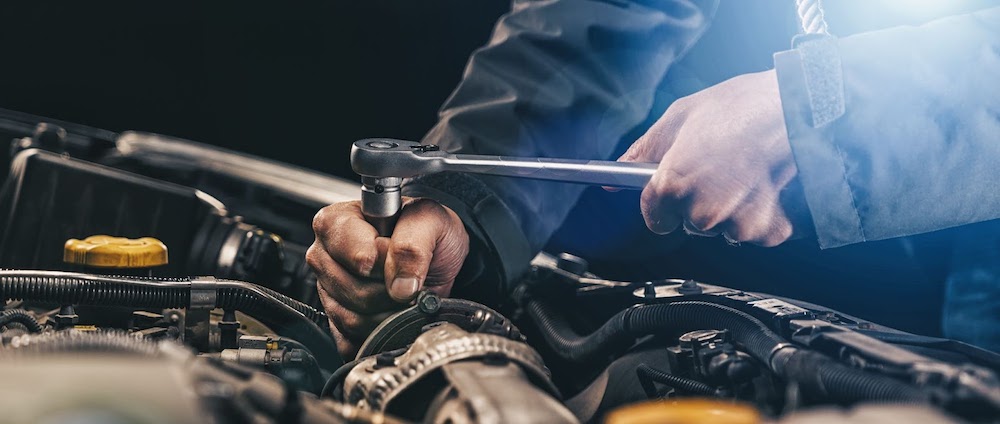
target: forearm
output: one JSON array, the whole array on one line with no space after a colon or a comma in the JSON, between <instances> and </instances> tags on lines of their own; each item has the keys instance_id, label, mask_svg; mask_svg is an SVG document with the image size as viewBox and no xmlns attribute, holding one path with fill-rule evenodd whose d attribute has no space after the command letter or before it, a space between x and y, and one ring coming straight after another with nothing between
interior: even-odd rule
<instances>
[{"instance_id":1,"label":"forearm","mask_svg":"<svg viewBox=\"0 0 1000 424\"><path fill-rule=\"evenodd\" d=\"M821 247L830 247L931 231L1000 217L1000 85L1000 7L973 14L943 19L920 27L900 27L836 40L830 57L803 48L775 55L786 128ZM831 71L841 70L842 79L830 78Z\"/></svg>"},{"instance_id":2,"label":"forearm","mask_svg":"<svg viewBox=\"0 0 1000 424\"><path fill-rule=\"evenodd\" d=\"M441 145L444 150L465 153L588 159L608 158L623 135L647 117L656 86L671 64L702 34L715 7L715 1L681 1L515 0L512 11L499 21L489 44L472 55L462 82L442 108L439 122L427 135L423 142ZM481 244L494 250L502 269L501 280L510 280L557 229L583 190L582 186L499 177L476 176L474 182L462 177L438 177L417 180L406 188L407 193L438 197L465 212L470 232L481 237Z\"/></svg>"}]
</instances>

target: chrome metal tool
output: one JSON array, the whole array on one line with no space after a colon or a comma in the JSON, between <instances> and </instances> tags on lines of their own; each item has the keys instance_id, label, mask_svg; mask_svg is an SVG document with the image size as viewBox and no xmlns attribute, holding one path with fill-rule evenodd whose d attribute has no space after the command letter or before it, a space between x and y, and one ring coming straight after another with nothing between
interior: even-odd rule
<instances>
[{"instance_id":1,"label":"chrome metal tool","mask_svg":"<svg viewBox=\"0 0 1000 424\"><path fill-rule=\"evenodd\" d=\"M656 170L657 163L628 163L609 161L589 161L562 159L452 154L440 150L437 146L384 138L357 140L352 147L351 162L353 170L362 176L362 212L383 237L391 234L402 205L400 190L403 179L446 171L494 175L597 185L627 189L642 189Z\"/></svg>"}]
</instances>

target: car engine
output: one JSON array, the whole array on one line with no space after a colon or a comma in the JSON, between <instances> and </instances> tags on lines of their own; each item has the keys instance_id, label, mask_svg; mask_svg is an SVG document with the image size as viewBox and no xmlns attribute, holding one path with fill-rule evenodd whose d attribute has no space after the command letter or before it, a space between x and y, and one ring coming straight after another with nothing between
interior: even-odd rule
<instances>
[{"instance_id":1,"label":"car engine","mask_svg":"<svg viewBox=\"0 0 1000 424\"><path fill-rule=\"evenodd\" d=\"M412 305L381 322L353 359L339 355L303 254L313 239L311 217L326 204L360 198L359 184L293 166L175 138L139 132L116 133L0 109L0 136L12 139L9 173L0 195L0 290L6 302L0 316L0 366L9 383L0 388L0 421L18 423L54 422L155 423L402 423L663 423L1000 422L1000 355L959 342L903 332L815 304L693 280L612 281L591 273L586 259L559 252L539 254L519 284L496 306L422 293Z\"/></svg>"}]
</instances>

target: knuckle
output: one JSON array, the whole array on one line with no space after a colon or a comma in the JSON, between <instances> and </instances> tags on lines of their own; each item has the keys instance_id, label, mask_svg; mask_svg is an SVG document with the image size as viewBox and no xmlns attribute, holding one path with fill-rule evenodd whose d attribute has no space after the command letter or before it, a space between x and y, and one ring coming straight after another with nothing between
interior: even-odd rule
<instances>
[{"instance_id":1,"label":"knuckle","mask_svg":"<svg viewBox=\"0 0 1000 424\"><path fill-rule=\"evenodd\" d=\"M316 235L324 235L331 231L341 227L349 223L352 215L348 210L360 208L360 202L355 201L345 202L329 205L319 210L313 218L312 225L313 230Z\"/></svg>"},{"instance_id":2,"label":"knuckle","mask_svg":"<svg viewBox=\"0 0 1000 424\"><path fill-rule=\"evenodd\" d=\"M686 187L678 177L671 175L671 171L665 170L661 170L656 173L654 179L647 188L651 191L648 195L650 201L658 201L662 199L678 200L682 197Z\"/></svg>"},{"instance_id":3,"label":"knuckle","mask_svg":"<svg viewBox=\"0 0 1000 424\"><path fill-rule=\"evenodd\" d=\"M792 226L785 223L783 223L776 226L776 228L770 232L768 234L764 239L761 245L767 247L775 247L787 241L792 237L793 231Z\"/></svg>"},{"instance_id":4,"label":"knuckle","mask_svg":"<svg viewBox=\"0 0 1000 424\"><path fill-rule=\"evenodd\" d=\"M630 161L638 158L642 158L646 157L649 150L650 140L652 136L649 131L635 141L621 157L622 160Z\"/></svg>"},{"instance_id":5,"label":"knuckle","mask_svg":"<svg viewBox=\"0 0 1000 424\"><path fill-rule=\"evenodd\" d=\"M318 271L322 262L322 256L326 254L322 247L317 243L314 242L308 249L306 252L305 259L307 263L313 270Z\"/></svg>"},{"instance_id":6,"label":"knuckle","mask_svg":"<svg viewBox=\"0 0 1000 424\"><path fill-rule=\"evenodd\" d=\"M751 233L749 228L741 223L737 223L729 227L726 232L730 239L739 242L750 242L754 238Z\"/></svg>"},{"instance_id":7,"label":"knuckle","mask_svg":"<svg viewBox=\"0 0 1000 424\"><path fill-rule=\"evenodd\" d=\"M440 217L444 217L446 215L446 211L441 204L431 199L425 198L418 198L409 204L410 212L416 214Z\"/></svg>"},{"instance_id":8,"label":"knuckle","mask_svg":"<svg viewBox=\"0 0 1000 424\"><path fill-rule=\"evenodd\" d=\"M328 222L330 218L332 206L328 206L319 210L315 215L312 222L312 226L314 233L318 235L325 234L328 227Z\"/></svg>"},{"instance_id":9,"label":"knuckle","mask_svg":"<svg viewBox=\"0 0 1000 424\"><path fill-rule=\"evenodd\" d=\"M355 253L352 257L353 264L357 269L362 270L369 268L373 265L376 260L376 254L371 250L366 248L362 248Z\"/></svg>"},{"instance_id":10,"label":"knuckle","mask_svg":"<svg viewBox=\"0 0 1000 424\"><path fill-rule=\"evenodd\" d=\"M718 225L720 220L716 214L710 213L693 213L688 219L691 225L696 229L700 231L707 231Z\"/></svg>"},{"instance_id":11,"label":"knuckle","mask_svg":"<svg viewBox=\"0 0 1000 424\"><path fill-rule=\"evenodd\" d=\"M677 99L670 104L663 116L665 120L671 120L683 115L691 108L692 100L691 96L686 96Z\"/></svg>"},{"instance_id":12,"label":"knuckle","mask_svg":"<svg viewBox=\"0 0 1000 424\"><path fill-rule=\"evenodd\" d=\"M424 262L430 262L431 252L428 252L415 242L411 241L397 241L393 243L391 250L393 255L397 261Z\"/></svg>"}]
</instances>

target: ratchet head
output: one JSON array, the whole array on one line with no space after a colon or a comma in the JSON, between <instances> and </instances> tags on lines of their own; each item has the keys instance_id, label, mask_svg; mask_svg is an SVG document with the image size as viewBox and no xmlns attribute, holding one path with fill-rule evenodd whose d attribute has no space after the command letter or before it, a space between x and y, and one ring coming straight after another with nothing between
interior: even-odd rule
<instances>
[{"instance_id":1,"label":"ratchet head","mask_svg":"<svg viewBox=\"0 0 1000 424\"><path fill-rule=\"evenodd\" d=\"M422 145L416 142L384 138L374 138L357 141L353 144L351 154L351 164L354 171L364 177L391 177L408 178L430 173L441 172L441 163L439 159L447 155L434 145Z\"/></svg>"},{"instance_id":2,"label":"ratchet head","mask_svg":"<svg viewBox=\"0 0 1000 424\"><path fill-rule=\"evenodd\" d=\"M353 170L362 176L362 211L367 221L377 229L380 236L390 236L402 205L400 191L402 179L436 171L432 160L422 159L418 154L432 154L437 151L436 146L425 146L415 142L382 138L361 140L354 143L351 153L351 162Z\"/></svg>"}]
</instances>

